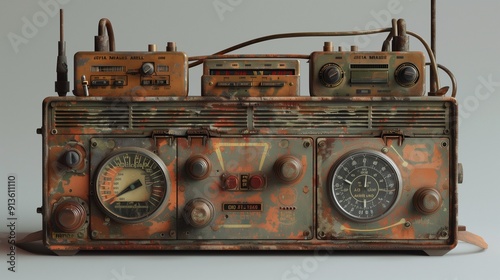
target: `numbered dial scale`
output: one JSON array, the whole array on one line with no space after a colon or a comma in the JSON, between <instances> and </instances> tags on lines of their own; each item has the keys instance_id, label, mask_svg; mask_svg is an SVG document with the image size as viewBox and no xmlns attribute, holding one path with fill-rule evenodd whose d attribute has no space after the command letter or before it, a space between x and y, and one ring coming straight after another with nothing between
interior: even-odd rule
<instances>
[{"instance_id":1,"label":"numbered dial scale","mask_svg":"<svg viewBox=\"0 0 500 280\"><path fill-rule=\"evenodd\" d=\"M157 212L162 206L168 196L168 191L166 167L160 158L156 155L148 150L137 148L126 148L118 151L112 154L101 163L97 171L95 182L95 192L98 204L100 205L105 214L117 221L132 223L142 221L147 219Z\"/></svg>"},{"instance_id":2,"label":"numbered dial scale","mask_svg":"<svg viewBox=\"0 0 500 280\"><path fill-rule=\"evenodd\" d=\"M353 220L363 222L368 222L377 220L388 214L393 208L398 200L401 193L402 180L399 170L393 161L387 156L380 152L372 150L359 150L348 154L339 161L332 170L330 180L330 193L332 200L343 215Z\"/></svg>"}]
</instances>

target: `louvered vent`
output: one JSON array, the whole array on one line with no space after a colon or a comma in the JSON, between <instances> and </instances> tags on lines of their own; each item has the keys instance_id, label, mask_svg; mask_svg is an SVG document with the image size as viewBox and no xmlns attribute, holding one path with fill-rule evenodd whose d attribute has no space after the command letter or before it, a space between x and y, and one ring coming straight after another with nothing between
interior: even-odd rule
<instances>
[{"instance_id":1,"label":"louvered vent","mask_svg":"<svg viewBox=\"0 0 500 280\"><path fill-rule=\"evenodd\" d=\"M108 129L138 129L142 128L155 129L187 128L196 127L228 128L243 129L247 128L247 112L245 108L241 109L231 108L226 110L216 108L176 106L161 106L158 104L147 106L85 106L57 107L54 111L54 126L56 129L67 128L81 128Z\"/></svg>"},{"instance_id":2,"label":"louvered vent","mask_svg":"<svg viewBox=\"0 0 500 280\"><path fill-rule=\"evenodd\" d=\"M203 128L216 130L223 134L239 134L246 133L268 135L278 134L317 135L329 134L334 135L378 135L381 130L400 129L412 134L441 134L452 126L449 108L442 102L410 102L406 101L388 102L336 102L320 100L312 100L286 101L278 100L246 102L230 101L214 101L194 99L195 100L172 100L149 102L135 102L115 104L104 102L59 102L52 107L51 127L62 133L72 134L117 133L144 133L154 130L179 130L178 134L183 135L183 130Z\"/></svg>"},{"instance_id":3,"label":"louvered vent","mask_svg":"<svg viewBox=\"0 0 500 280\"><path fill-rule=\"evenodd\" d=\"M247 114L246 109L239 109L231 108L231 110L224 110L216 108L190 107L181 108L165 107L160 107L152 108L151 107L134 107L131 114L131 123L133 128L164 128L162 129L175 128L206 127L219 128L234 128L245 129L247 126Z\"/></svg>"},{"instance_id":4,"label":"louvered vent","mask_svg":"<svg viewBox=\"0 0 500 280\"><path fill-rule=\"evenodd\" d=\"M270 107L260 108L256 108L254 114L254 122L255 128L264 128L268 127L275 128L291 128L296 129L319 128L357 127L369 127L369 111L368 106L336 106L334 107L315 107L293 108L276 108Z\"/></svg>"},{"instance_id":5,"label":"louvered vent","mask_svg":"<svg viewBox=\"0 0 500 280\"><path fill-rule=\"evenodd\" d=\"M398 128L402 129L407 128L445 128L447 119L446 110L441 107L432 107L424 108L405 106L373 106L372 113L372 126L375 128Z\"/></svg>"}]
</instances>

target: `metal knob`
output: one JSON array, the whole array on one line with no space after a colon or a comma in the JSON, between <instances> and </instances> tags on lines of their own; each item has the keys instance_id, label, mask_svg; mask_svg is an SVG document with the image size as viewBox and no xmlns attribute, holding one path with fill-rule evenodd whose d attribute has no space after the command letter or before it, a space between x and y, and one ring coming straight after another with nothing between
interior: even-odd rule
<instances>
[{"instance_id":1,"label":"metal knob","mask_svg":"<svg viewBox=\"0 0 500 280\"><path fill-rule=\"evenodd\" d=\"M65 201L60 204L57 207L54 211L54 221L58 228L62 231L68 233L77 231L86 221L86 213L85 209L82 205L75 201Z\"/></svg>"},{"instance_id":2,"label":"metal knob","mask_svg":"<svg viewBox=\"0 0 500 280\"><path fill-rule=\"evenodd\" d=\"M78 166L81 163L82 159L81 153L74 149L70 149L72 150L68 150L64 155L64 164L70 168L74 168Z\"/></svg>"},{"instance_id":3,"label":"metal knob","mask_svg":"<svg viewBox=\"0 0 500 280\"><path fill-rule=\"evenodd\" d=\"M194 179L199 180L207 178L209 176L211 169L211 164L209 160L205 157L201 155L197 155L189 158L186 162L185 168L187 173L188 174Z\"/></svg>"},{"instance_id":4,"label":"metal knob","mask_svg":"<svg viewBox=\"0 0 500 280\"><path fill-rule=\"evenodd\" d=\"M297 180L301 174L303 169L303 165L296 157L290 156L283 156L276 161L274 165L274 171L277 177L283 181L288 182L293 182Z\"/></svg>"},{"instance_id":5,"label":"metal knob","mask_svg":"<svg viewBox=\"0 0 500 280\"><path fill-rule=\"evenodd\" d=\"M400 85L404 87L408 87L413 85L418 81L419 77L419 73L417 68L414 64L406 63L401 65L397 68L395 72L395 76L396 82Z\"/></svg>"},{"instance_id":6,"label":"metal knob","mask_svg":"<svg viewBox=\"0 0 500 280\"><path fill-rule=\"evenodd\" d=\"M141 67L141 73L144 75L149 76L153 74L154 74L155 69L154 68L154 64L150 62L145 62L147 63L143 63Z\"/></svg>"},{"instance_id":7,"label":"metal knob","mask_svg":"<svg viewBox=\"0 0 500 280\"><path fill-rule=\"evenodd\" d=\"M342 68L338 65L333 63L330 63L325 65L320 69L319 73L319 77L321 81L325 86L330 87L334 87L341 83L341 82L343 78L343 72Z\"/></svg>"},{"instance_id":8,"label":"metal knob","mask_svg":"<svg viewBox=\"0 0 500 280\"><path fill-rule=\"evenodd\" d=\"M413 197L413 203L416 210L423 214L428 215L434 213L439 210L442 204L442 197L440 193L436 189L428 187L424 187L417 190Z\"/></svg>"},{"instance_id":9,"label":"metal knob","mask_svg":"<svg viewBox=\"0 0 500 280\"><path fill-rule=\"evenodd\" d=\"M207 226L212 220L214 216L214 208L211 202L205 199L201 198L197 198L189 201L185 206L183 212L183 216L186 222L190 225L194 227L199 228Z\"/></svg>"}]
</instances>

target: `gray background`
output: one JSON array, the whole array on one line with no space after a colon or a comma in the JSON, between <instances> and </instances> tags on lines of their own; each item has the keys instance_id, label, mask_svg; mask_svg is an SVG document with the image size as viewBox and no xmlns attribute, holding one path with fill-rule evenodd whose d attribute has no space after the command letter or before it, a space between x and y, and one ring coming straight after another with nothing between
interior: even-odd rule
<instances>
[{"instance_id":1,"label":"gray background","mask_svg":"<svg viewBox=\"0 0 500 280\"><path fill-rule=\"evenodd\" d=\"M117 50L146 50L149 43L156 43L162 50L168 40L177 42L178 49L192 56L205 55L249 39L276 33L307 31L344 31L388 27L390 18L404 18L411 30L429 39L429 1L394 0L360 1L275 1L253 0L159 1L104 1L50 0L28 1L0 1L0 3L0 211L0 278L19 279L37 277L59 279L180 279L208 278L257 279L323 279L327 278L362 279L438 279L442 280L485 279L498 279L498 261L500 257L500 204L498 130L500 95L499 49L500 2L483 0L471 1L438 0L438 61L453 71L459 83L458 101L460 106L459 160L465 166L465 179L459 190L459 222L485 238L491 247L484 253L467 244L460 243L457 248L443 257L428 257L396 253L334 253L327 257L310 254L272 254L265 252L250 254L165 253L117 254L105 255L86 253L71 257L38 256L17 249L17 273L7 271L6 241L7 219L7 175L14 172L18 178L17 198L18 236L41 229L41 216L34 211L41 205L41 136L35 134L35 129L41 126L41 103L45 97L54 95L55 66L59 30L57 8L64 7L68 59L72 70L72 55L77 51L93 49L93 37L97 32L97 21L105 16L112 21L115 32ZM309 53L321 49L324 38L274 40L246 48L241 53ZM379 50L384 36L333 38L335 45L359 44L360 50ZM190 95L199 95L201 67L190 70ZM302 95L308 95L306 61L302 61ZM423 50L417 40L411 39L411 50ZM442 85L450 85L446 75L441 73ZM10 40L17 35L17 44Z\"/></svg>"}]
</instances>

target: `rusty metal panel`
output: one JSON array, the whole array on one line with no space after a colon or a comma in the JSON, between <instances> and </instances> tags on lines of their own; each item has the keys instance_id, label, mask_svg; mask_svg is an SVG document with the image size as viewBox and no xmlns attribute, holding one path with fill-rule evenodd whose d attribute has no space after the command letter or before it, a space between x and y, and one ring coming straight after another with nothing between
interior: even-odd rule
<instances>
[{"instance_id":1,"label":"rusty metal panel","mask_svg":"<svg viewBox=\"0 0 500 280\"><path fill-rule=\"evenodd\" d=\"M406 96L423 96L425 92L425 60L423 53L415 51L405 52L360 52L356 51L346 52L336 52L329 51L325 52L313 52L311 55L309 87L312 96Z\"/></svg>"},{"instance_id":2,"label":"rusty metal panel","mask_svg":"<svg viewBox=\"0 0 500 280\"><path fill-rule=\"evenodd\" d=\"M79 52L74 55L74 92L75 96L168 96L186 96L188 92L188 79L187 54L180 52L167 51L169 52Z\"/></svg>"},{"instance_id":3,"label":"rusty metal panel","mask_svg":"<svg viewBox=\"0 0 500 280\"><path fill-rule=\"evenodd\" d=\"M312 239L314 194L313 169L313 147L311 138L219 138L207 139L205 143L198 138L186 139L178 138L179 181L178 200L179 239L215 239L219 240L230 239L258 240L281 239ZM189 209L189 203L197 199L203 199L211 205L210 220L203 224L190 218L183 219L182 215L192 215L196 209ZM200 172L200 168L206 172Z\"/></svg>"},{"instance_id":4,"label":"rusty metal panel","mask_svg":"<svg viewBox=\"0 0 500 280\"><path fill-rule=\"evenodd\" d=\"M228 98L237 97L286 96L299 96L300 69L298 60L277 60L273 59L261 60L232 60L210 59L205 61L203 65L202 88L201 96L220 96Z\"/></svg>"},{"instance_id":5,"label":"rusty metal panel","mask_svg":"<svg viewBox=\"0 0 500 280\"><path fill-rule=\"evenodd\" d=\"M453 212L452 195L455 191L450 175L457 171L449 169L452 163L449 138L406 138L400 145L396 139L389 139L386 144L382 139L363 139L319 138L318 143L318 238L328 240L358 240L367 239L390 240L419 240L444 244L448 244L452 228ZM387 155L387 161L393 165L398 173L389 171L391 166L383 164L383 155ZM357 158L350 158L353 151L361 151ZM401 182L389 179L391 177L401 176ZM359 191L360 188L373 189L373 191ZM346 156L345 164L339 165ZM384 184L391 182L391 187ZM338 196L334 200L335 192ZM388 215L383 215L386 210ZM423 196L417 195L423 192ZM377 154L382 151L382 155Z\"/></svg>"},{"instance_id":6,"label":"rusty metal panel","mask_svg":"<svg viewBox=\"0 0 500 280\"><path fill-rule=\"evenodd\" d=\"M79 250L271 250L333 250L356 249L423 250L429 253L442 254L452 249L457 243L457 105L454 99L441 97L377 98L298 97L282 99L277 97L228 99L216 97L149 97L145 98L51 97L44 100L43 121L43 205L44 241L48 248L61 254L74 253ZM374 217L349 216L345 206L338 203L330 190L339 166L353 163L347 158L368 152L390 163L400 178L400 185L389 212L381 211ZM369 171L360 168L357 180L347 179L352 184L366 188L366 194L356 189L353 196L368 206L368 198L376 197ZM130 158L134 159L123 166L129 175L117 175L124 183L106 183L115 168L113 162L126 161ZM136 205L134 212L118 210L104 202L116 200L121 208ZM157 169L163 176L158 186L151 183ZM149 200L154 207L140 211ZM149 185L150 195L139 199ZM151 167L150 162L157 163L162 168ZM136 193L130 192L136 188L142 188ZM152 202L158 196L161 203Z\"/></svg>"}]
</instances>

